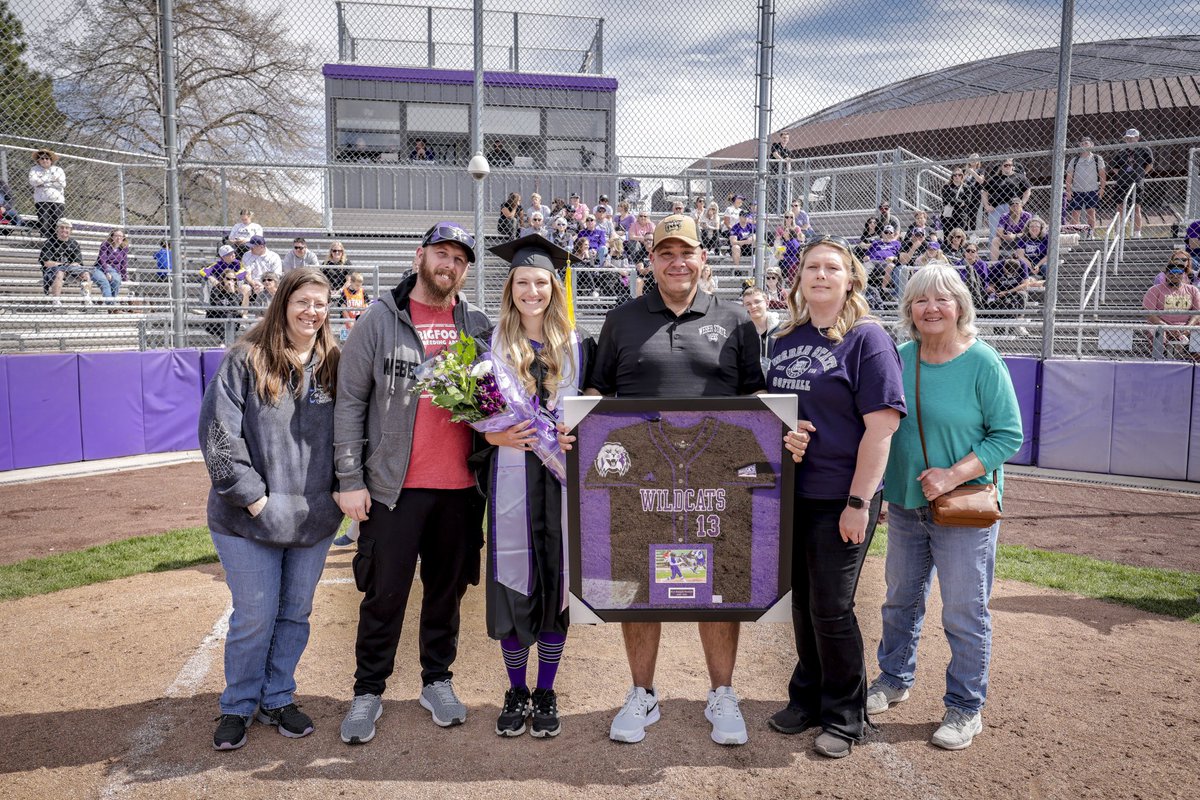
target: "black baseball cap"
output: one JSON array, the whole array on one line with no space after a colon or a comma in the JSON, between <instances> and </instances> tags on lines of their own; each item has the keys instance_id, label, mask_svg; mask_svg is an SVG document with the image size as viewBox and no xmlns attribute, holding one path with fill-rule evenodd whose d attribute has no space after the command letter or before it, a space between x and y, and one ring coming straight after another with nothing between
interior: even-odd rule
<instances>
[{"instance_id":1,"label":"black baseball cap","mask_svg":"<svg viewBox=\"0 0 1200 800\"><path fill-rule=\"evenodd\" d=\"M422 239L420 244L422 248L442 242L451 242L459 245L465 249L469 263L475 263L475 241L472 235L459 225L451 221L444 221L437 223L428 229Z\"/></svg>"}]
</instances>

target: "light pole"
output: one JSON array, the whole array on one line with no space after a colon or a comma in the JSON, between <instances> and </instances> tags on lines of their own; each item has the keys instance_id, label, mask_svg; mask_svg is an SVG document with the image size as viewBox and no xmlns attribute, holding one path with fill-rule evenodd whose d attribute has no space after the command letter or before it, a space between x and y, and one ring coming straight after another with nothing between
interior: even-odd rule
<instances>
[{"instance_id":1,"label":"light pole","mask_svg":"<svg viewBox=\"0 0 1200 800\"><path fill-rule=\"evenodd\" d=\"M490 172L490 164L480 150L470 159L467 170L475 182L474 222L476 278L475 297L475 303L480 309L484 309L484 260L486 251L483 224L483 207L484 197L483 184L484 180Z\"/></svg>"}]
</instances>

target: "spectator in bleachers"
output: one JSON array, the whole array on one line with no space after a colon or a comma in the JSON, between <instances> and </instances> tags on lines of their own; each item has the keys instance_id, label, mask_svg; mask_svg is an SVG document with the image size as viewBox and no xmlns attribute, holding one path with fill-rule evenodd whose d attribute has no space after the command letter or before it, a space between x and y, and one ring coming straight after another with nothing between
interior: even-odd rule
<instances>
[{"instance_id":1,"label":"spectator in bleachers","mask_svg":"<svg viewBox=\"0 0 1200 800\"><path fill-rule=\"evenodd\" d=\"M1028 222L1015 243L1014 249L1018 259L1025 265L1030 275L1043 278L1047 275L1045 268L1048 256L1048 227L1043 219L1033 216Z\"/></svg>"},{"instance_id":2,"label":"spectator in bleachers","mask_svg":"<svg viewBox=\"0 0 1200 800\"><path fill-rule=\"evenodd\" d=\"M981 157L977 152L968 156L964 169L964 183L968 190L967 204L962 213L964 225L962 227L967 231L974 231L982 203L982 194L986 181L986 176L983 166Z\"/></svg>"},{"instance_id":3,"label":"spectator in bleachers","mask_svg":"<svg viewBox=\"0 0 1200 800\"><path fill-rule=\"evenodd\" d=\"M1200 272L1200 219L1190 222L1185 232L1185 249L1191 260L1193 272Z\"/></svg>"},{"instance_id":4,"label":"spectator in bleachers","mask_svg":"<svg viewBox=\"0 0 1200 800\"><path fill-rule=\"evenodd\" d=\"M853 249L856 257L863 261L866 257L866 254L871 244L880 238L881 234L881 230L879 217L875 216L870 216L864 222L863 228L858 241L854 244Z\"/></svg>"},{"instance_id":5,"label":"spectator in bleachers","mask_svg":"<svg viewBox=\"0 0 1200 800\"><path fill-rule=\"evenodd\" d=\"M1179 247L1173 251L1164 269L1155 276L1154 284L1160 284L1164 283L1167 271L1173 267L1180 266L1187 267L1189 275L1196 276L1196 269L1192 266L1190 257L1184 248ZM1199 286L1200 282L1193 281Z\"/></svg>"},{"instance_id":6,"label":"spectator in bleachers","mask_svg":"<svg viewBox=\"0 0 1200 800\"><path fill-rule=\"evenodd\" d=\"M268 273L283 274L282 260L278 254L268 248L264 237L256 235L250 237L247 243L249 247L248 251L240 256L241 265L252 293L256 294L262 290L262 277Z\"/></svg>"},{"instance_id":7,"label":"spectator in bleachers","mask_svg":"<svg viewBox=\"0 0 1200 800\"><path fill-rule=\"evenodd\" d=\"M493 139L492 146L488 154L488 160L492 166L499 167L511 167L514 163L514 159L511 153L505 147L501 139Z\"/></svg>"},{"instance_id":8,"label":"spectator in bleachers","mask_svg":"<svg viewBox=\"0 0 1200 800\"><path fill-rule=\"evenodd\" d=\"M777 266L768 266L764 272L764 285L763 290L767 300L768 309L787 311L787 298L789 287L785 282L782 270Z\"/></svg>"},{"instance_id":9,"label":"spectator in bleachers","mask_svg":"<svg viewBox=\"0 0 1200 800\"><path fill-rule=\"evenodd\" d=\"M741 297L742 303L755 327L760 340L760 360L765 374L769 365L769 339L779 325L780 319L778 312L769 310L766 295L762 289L754 284L752 279L743 291Z\"/></svg>"},{"instance_id":10,"label":"spectator in bleachers","mask_svg":"<svg viewBox=\"0 0 1200 800\"><path fill-rule=\"evenodd\" d=\"M964 229L974 226L974 217L968 218L967 214L971 207L973 200L977 201L978 196L965 181L965 170L961 167L954 167L950 178L941 190L942 210L941 219L942 229L948 231L958 227Z\"/></svg>"},{"instance_id":11,"label":"spectator in bleachers","mask_svg":"<svg viewBox=\"0 0 1200 800\"><path fill-rule=\"evenodd\" d=\"M342 242L335 240L330 243L326 260L321 269L322 273L330 283L332 292L340 291L350 272L351 261Z\"/></svg>"},{"instance_id":12,"label":"spectator in bleachers","mask_svg":"<svg viewBox=\"0 0 1200 800\"><path fill-rule=\"evenodd\" d=\"M865 295L871 308L876 308L883 299L893 294L892 273L898 261L901 250L901 243L892 224L887 224L882 229L881 237L870 244L867 250L867 262L863 266L868 269L868 280Z\"/></svg>"},{"instance_id":13,"label":"spectator in bleachers","mask_svg":"<svg viewBox=\"0 0 1200 800\"><path fill-rule=\"evenodd\" d=\"M569 252L573 249L575 237L571 230L570 225L564 217L555 217L553 230L549 238L555 245Z\"/></svg>"},{"instance_id":14,"label":"spectator in bleachers","mask_svg":"<svg viewBox=\"0 0 1200 800\"><path fill-rule=\"evenodd\" d=\"M1124 198L1131 186L1135 186L1133 233L1134 238L1142 238L1142 203L1144 187L1144 180L1153 170L1153 155L1150 148L1139 143L1141 133L1135 128L1129 128L1124 135L1125 147L1114 154L1113 161L1114 176L1113 180L1118 216L1124 214Z\"/></svg>"},{"instance_id":15,"label":"spectator in bleachers","mask_svg":"<svg viewBox=\"0 0 1200 800\"><path fill-rule=\"evenodd\" d=\"M701 220L705 215L707 209L705 198L702 196L697 196L694 201L693 207L689 215L699 224Z\"/></svg>"},{"instance_id":16,"label":"spectator in bleachers","mask_svg":"<svg viewBox=\"0 0 1200 800\"><path fill-rule=\"evenodd\" d=\"M521 238L532 233L543 237L549 239L551 232L545 225L543 215L540 211L533 210L529 215L529 226L521 229L517 238Z\"/></svg>"},{"instance_id":17,"label":"spectator in bleachers","mask_svg":"<svg viewBox=\"0 0 1200 800\"><path fill-rule=\"evenodd\" d=\"M927 225L917 223L917 221L925 222L924 212L916 212L914 224L910 226L901 242L901 251L898 257L899 264L906 265L913 263L925 253L928 245L933 238L932 234Z\"/></svg>"},{"instance_id":18,"label":"spectator in bleachers","mask_svg":"<svg viewBox=\"0 0 1200 800\"><path fill-rule=\"evenodd\" d=\"M502 241L509 241L515 239L522 225L524 212L521 203L522 199L519 193L511 192L499 210L500 214L497 224L497 232Z\"/></svg>"},{"instance_id":19,"label":"spectator in bleachers","mask_svg":"<svg viewBox=\"0 0 1200 800\"><path fill-rule=\"evenodd\" d=\"M990 264L980 256L979 245L975 243L968 243L963 250L963 256L961 264L956 267L960 277L968 288L975 306L980 309L986 308L989 304Z\"/></svg>"},{"instance_id":20,"label":"spectator in bleachers","mask_svg":"<svg viewBox=\"0 0 1200 800\"><path fill-rule=\"evenodd\" d=\"M672 202L671 214L672 216L681 215L685 214L684 202L677 200Z\"/></svg>"},{"instance_id":21,"label":"spectator in bleachers","mask_svg":"<svg viewBox=\"0 0 1200 800\"><path fill-rule=\"evenodd\" d=\"M251 292L249 284L245 281L246 275L236 254L236 249L231 245L227 244L221 246L218 251L218 260L211 265L200 270L201 277L207 284L210 296L212 291L220 285L226 273L232 273L238 286L239 291L242 297L243 305L248 305Z\"/></svg>"},{"instance_id":22,"label":"spectator in bleachers","mask_svg":"<svg viewBox=\"0 0 1200 800\"><path fill-rule=\"evenodd\" d=\"M1030 275L1024 264L1017 258L1011 257L1003 260L998 266L991 269L988 290L990 301L989 306L993 309L1021 310L1026 307L1028 289L1042 285L1040 281Z\"/></svg>"},{"instance_id":23,"label":"spectator in bleachers","mask_svg":"<svg viewBox=\"0 0 1200 800\"><path fill-rule=\"evenodd\" d=\"M155 281L164 282L169 280L173 266L173 260L169 240L164 239L159 242L159 249L154 253L155 271L152 276Z\"/></svg>"},{"instance_id":24,"label":"spectator in bleachers","mask_svg":"<svg viewBox=\"0 0 1200 800\"><path fill-rule=\"evenodd\" d=\"M710 294L716 294L718 287L718 281L714 275L711 265L706 262L702 267L699 277L698 282L700 290Z\"/></svg>"},{"instance_id":25,"label":"spectator in bleachers","mask_svg":"<svg viewBox=\"0 0 1200 800\"><path fill-rule=\"evenodd\" d=\"M436 155L434 151L423 138L418 138L414 140L413 150L409 154L409 161L422 161L431 162L436 160Z\"/></svg>"},{"instance_id":26,"label":"spectator in bleachers","mask_svg":"<svg viewBox=\"0 0 1200 800\"><path fill-rule=\"evenodd\" d=\"M1082 137L1078 144L1082 151L1071 159L1066 167L1064 187L1067 210L1071 224L1079 225L1081 209L1086 212L1089 239L1093 237L1097 224L1097 211L1104 196L1107 182L1106 164L1102 156L1091 151L1093 143L1090 137Z\"/></svg>"},{"instance_id":27,"label":"spectator in bleachers","mask_svg":"<svg viewBox=\"0 0 1200 800\"><path fill-rule=\"evenodd\" d=\"M317 256L308 249L306 240L302 237L295 237L293 241L291 250L282 257L282 267L284 273L296 268L317 268L319 264Z\"/></svg>"},{"instance_id":28,"label":"spectator in bleachers","mask_svg":"<svg viewBox=\"0 0 1200 800\"><path fill-rule=\"evenodd\" d=\"M617 210L613 220L628 233L637 220L636 216L631 210L628 201L623 200L617 203Z\"/></svg>"},{"instance_id":29,"label":"spectator in bleachers","mask_svg":"<svg viewBox=\"0 0 1200 800\"><path fill-rule=\"evenodd\" d=\"M244 316L243 308L248 305L249 298L246 284L239 284L238 272L231 268L227 268L218 273L214 286L210 289L205 318L219 320L239 318ZM223 341L236 335L237 327L230 327L227 334L226 323L214 323L204 326L209 334Z\"/></svg>"},{"instance_id":30,"label":"spectator in bleachers","mask_svg":"<svg viewBox=\"0 0 1200 800\"><path fill-rule=\"evenodd\" d=\"M243 207L239 213L239 222L234 225L227 235L224 243L232 245L235 249L239 260L249 250L249 241L253 236L264 237L263 227L253 221L254 214L252 210Z\"/></svg>"},{"instance_id":31,"label":"spectator in bleachers","mask_svg":"<svg viewBox=\"0 0 1200 800\"><path fill-rule=\"evenodd\" d=\"M730 195L729 205L725 210L723 222L723 238L727 238L733 227L739 223L743 209L744 196L737 194Z\"/></svg>"},{"instance_id":32,"label":"spectator in bleachers","mask_svg":"<svg viewBox=\"0 0 1200 800\"><path fill-rule=\"evenodd\" d=\"M942 250L948 261L953 265L959 264L963 258L963 252L968 242L964 228L957 227L948 230L945 235L945 239L941 246Z\"/></svg>"},{"instance_id":33,"label":"spectator in bleachers","mask_svg":"<svg viewBox=\"0 0 1200 800\"><path fill-rule=\"evenodd\" d=\"M41 248L38 261L42 266L42 277L43 291L51 296L52 306L61 307L61 293L65 278L69 277L79 280L85 301L90 303L90 295L87 284L90 270L82 266L82 251L77 241L71 237L72 225L68 220L60 219L56 225L53 236L45 241Z\"/></svg>"},{"instance_id":34,"label":"spectator in bleachers","mask_svg":"<svg viewBox=\"0 0 1200 800\"><path fill-rule=\"evenodd\" d=\"M1032 218L1032 214L1023 208L1024 202L1020 197L1015 196L1004 206L1007 210L1003 217L997 220L994 235L991 242L991 261L998 261L1002 247L1007 253L1015 248L1017 240Z\"/></svg>"},{"instance_id":35,"label":"spectator in bleachers","mask_svg":"<svg viewBox=\"0 0 1200 800\"><path fill-rule=\"evenodd\" d=\"M769 245L773 245L778 242L782 243L788 230L794 228L800 231L795 222L795 217L794 213L789 211L785 213L779 225L774 228L773 235L768 243ZM802 241L804 237L803 233L799 233Z\"/></svg>"},{"instance_id":36,"label":"spectator in bleachers","mask_svg":"<svg viewBox=\"0 0 1200 800\"><path fill-rule=\"evenodd\" d=\"M67 180L63 169L56 164L58 156L50 150L40 149L33 154L34 164L29 173L29 183L33 191L34 208L38 218L38 226L43 237L49 241L56 235L58 221L65 215L65 188Z\"/></svg>"},{"instance_id":37,"label":"spectator in bleachers","mask_svg":"<svg viewBox=\"0 0 1200 800\"><path fill-rule=\"evenodd\" d=\"M569 220L573 221L573 226L577 231L582 229L586 217L590 212L589 207L581 202L580 195L576 192L572 192L569 197L568 203L569 215Z\"/></svg>"},{"instance_id":38,"label":"spectator in bleachers","mask_svg":"<svg viewBox=\"0 0 1200 800\"><path fill-rule=\"evenodd\" d=\"M783 209L786 195L786 175L790 173L790 160L795 153L788 147L790 135L787 131L780 133L779 140L771 144L768 159L769 170L772 176L770 180L774 188L774 203L770 204L770 208L774 213L778 213Z\"/></svg>"},{"instance_id":39,"label":"spectator in bleachers","mask_svg":"<svg viewBox=\"0 0 1200 800\"><path fill-rule=\"evenodd\" d=\"M929 264L941 263L950 266L949 261L939 241L935 237L927 243L925 252L915 259L914 263L916 267L922 267ZM902 289L898 290L902 293Z\"/></svg>"},{"instance_id":40,"label":"spectator in bleachers","mask_svg":"<svg viewBox=\"0 0 1200 800\"><path fill-rule=\"evenodd\" d=\"M1011 214L1011 199L1018 198L1022 206L1027 203L1032 190L1032 185L1023 173L1016 170L1014 158L1005 158L1001 164L998 172L986 181L981 192L981 199L984 211L988 214L989 238L995 238L1002 219ZM993 260L998 257L994 253Z\"/></svg>"},{"instance_id":41,"label":"spectator in bleachers","mask_svg":"<svg viewBox=\"0 0 1200 800\"><path fill-rule=\"evenodd\" d=\"M535 211L541 214L544 221L550 216L550 209L544 204L540 193L535 192L530 195L530 201L527 213L531 216Z\"/></svg>"},{"instance_id":42,"label":"spectator in bleachers","mask_svg":"<svg viewBox=\"0 0 1200 800\"><path fill-rule=\"evenodd\" d=\"M607 233L597 227L597 220L594 214L589 213L585 218L585 228L579 231L577 238L581 240L586 240L588 244L588 257L595 262L595 266L604 267L607 263Z\"/></svg>"},{"instance_id":43,"label":"spectator in bleachers","mask_svg":"<svg viewBox=\"0 0 1200 800\"><path fill-rule=\"evenodd\" d=\"M795 225L801 232L806 239L812 231L810 217L804 209L802 201L799 199L791 201L790 212L794 219Z\"/></svg>"},{"instance_id":44,"label":"spectator in bleachers","mask_svg":"<svg viewBox=\"0 0 1200 800\"><path fill-rule=\"evenodd\" d=\"M1151 313L1147 321L1153 324L1200 326L1200 289L1193 285L1190 264L1172 262L1167 268L1164 283L1152 285L1144 296L1143 306L1147 311L1168 313ZM1189 339L1187 331L1167 331L1164 338L1168 346L1187 348ZM1190 354L1194 361L1197 354Z\"/></svg>"},{"instance_id":45,"label":"spectator in bleachers","mask_svg":"<svg viewBox=\"0 0 1200 800\"><path fill-rule=\"evenodd\" d=\"M23 225L16 207L14 195L8 183L0 178L0 235L7 235L13 228Z\"/></svg>"},{"instance_id":46,"label":"spectator in bleachers","mask_svg":"<svg viewBox=\"0 0 1200 800\"><path fill-rule=\"evenodd\" d=\"M612 236L609 241L609 265L614 271L615 280L609 282L616 294L618 305L631 298L631 271L627 257L625 241L625 232L623 228L616 227Z\"/></svg>"},{"instance_id":47,"label":"spectator in bleachers","mask_svg":"<svg viewBox=\"0 0 1200 800\"><path fill-rule=\"evenodd\" d=\"M113 305L123 281L127 279L128 269L128 251L129 245L124 229L114 228L99 248L99 252L91 272L91 279L99 287L105 305Z\"/></svg>"},{"instance_id":48,"label":"spectator in bleachers","mask_svg":"<svg viewBox=\"0 0 1200 800\"><path fill-rule=\"evenodd\" d=\"M698 222L698 227L700 234L701 245L711 253L720 254L720 235L722 226L719 205L713 200L707 207Z\"/></svg>"},{"instance_id":49,"label":"spectator in bleachers","mask_svg":"<svg viewBox=\"0 0 1200 800\"><path fill-rule=\"evenodd\" d=\"M250 301L250 305L255 308L261 310L265 310L274 297L278 290L281 279L281 273L267 272L261 276L261 289L254 293Z\"/></svg>"},{"instance_id":50,"label":"spectator in bleachers","mask_svg":"<svg viewBox=\"0 0 1200 800\"><path fill-rule=\"evenodd\" d=\"M778 244L775 249L778 255L776 264L782 272L784 285L789 286L794 282L805 242L803 235L799 228L791 227L784 230Z\"/></svg>"},{"instance_id":51,"label":"spectator in bleachers","mask_svg":"<svg viewBox=\"0 0 1200 800\"><path fill-rule=\"evenodd\" d=\"M625 245L625 255L635 264L642 263L649 258L647 254L650 252L649 244L654 234L654 223L650 221L650 212L643 209L637 212L637 221L625 230L629 235Z\"/></svg>"},{"instance_id":52,"label":"spectator in bleachers","mask_svg":"<svg viewBox=\"0 0 1200 800\"><path fill-rule=\"evenodd\" d=\"M606 206L600 205L594 209L594 215L596 218L596 228L605 232L606 238L611 240L615 231L615 226L610 214L606 210Z\"/></svg>"},{"instance_id":53,"label":"spectator in bleachers","mask_svg":"<svg viewBox=\"0 0 1200 800\"><path fill-rule=\"evenodd\" d=\"M370 294L364 290L364 275L359 272L350 272L341 288L333 293L335 305L341 309L341 316L344 321L342 331L343 342L355 323L371 302Z\"/></svg>"},{"instance_id":54,"label":"spectator in bleachers","mask_svg":"<svg viewBox=\"0 0 1200 800\"><path fill-rule=\"evenodd\" d=\"M738 222L734 224L729 233L728 242L734 266L740 266L741 256L752 256L756 240L756 226L750 219L750 212L746 209L741 209L738 214Z\"/></svg>"},{"instance_id":55,"label":"spectator in bleachers","mask_svg":"<svg viewBox=\"0 0 1200 800\"><path fill-rule=\"evenodd\" d=\"M608 216L612 217L613 209L609 202L608 195L601 193L599 197L597 204L591 211L596 212L603 208Z\"/></svg>"},{"instance_id":56,"label":"spectator in bleachers","mask_svg":"<svg viewBox=\"0 0 1200 800\"><path fill-rule=\"evenodd\" d=\"M900 223L898 217L891 212L890 202L885 200L880 203L876 216L881 229L890 225L898 232L900 229Z\"/></svg>"}]
</instances>

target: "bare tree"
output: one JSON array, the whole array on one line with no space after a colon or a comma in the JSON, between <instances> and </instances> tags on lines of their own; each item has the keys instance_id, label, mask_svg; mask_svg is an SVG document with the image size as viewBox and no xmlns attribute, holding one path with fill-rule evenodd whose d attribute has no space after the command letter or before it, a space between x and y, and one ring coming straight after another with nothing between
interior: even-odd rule
<instances>
[{"instance_id":1,"label":"bare tree","mask_svg":"<svg viewBox=\"0 0 1200 800\"><path fill-rule=\"evenodd\" d=\"M295 161L319 154L323 145L320 70L310 46L292 35L283 23L280 8L257 8L231 0L176 0L174 11L178 145L180 161L248 162ZM138 153L163 154L164 143L158 0L76 0L67 13L49 27L43 40L52 43L40 54L54 76L60 106L69 117L74 139ZM297 177L275 171L239 169L236 174L241 190L265 200L287 200ZM196 210L219 200L202 196L215 189L215 172L195 168L190 172L185 205ZM148 219L161 218L162 202L155 208L137 209L137 216ZM161 201L161 185L143 187Z\"/></svg>"}]
</instances>

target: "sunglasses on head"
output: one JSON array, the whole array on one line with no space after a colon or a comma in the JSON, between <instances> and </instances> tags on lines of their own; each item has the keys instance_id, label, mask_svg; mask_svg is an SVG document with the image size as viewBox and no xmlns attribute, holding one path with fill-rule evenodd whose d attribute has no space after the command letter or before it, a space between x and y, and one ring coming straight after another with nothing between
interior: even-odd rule
<instances>
[{"instance_id":1,"label":"sunglasses on head","mask_svg":"<svg viewBox=\"0 0 1200 800\"><path fill-rule=\"evenodd\" d=\"M816 237L807 241L803 249L806 251L818 245L831 245L842 249L849 253L852 253L851 247L849 243L845 238L828 234L821 234Z\"/></svg>"},{"instance_id":2,"label":"sunglasses on head","mask_svg":"<svg viewBox=\"0 0 1200 800\"><path fill-rule=\"evenodd\" d=\"M451 223L440 223L428 230L421 242L421 247L446 241L451 241L464 246L471 252L471 256L468 260L473 262L475 242L472 236L460 227Z\"/></svg>"}]
</instances>

